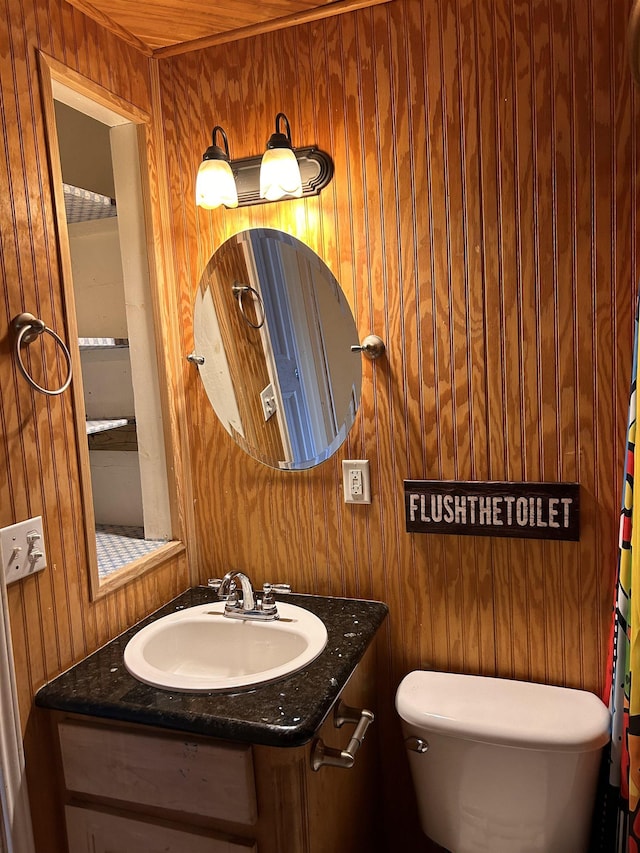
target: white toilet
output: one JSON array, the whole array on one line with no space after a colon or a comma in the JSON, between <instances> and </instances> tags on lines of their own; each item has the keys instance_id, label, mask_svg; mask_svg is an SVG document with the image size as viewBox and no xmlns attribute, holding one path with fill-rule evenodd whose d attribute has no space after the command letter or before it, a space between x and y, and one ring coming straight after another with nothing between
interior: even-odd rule
<instances>
[{"instance_id":1,"label":"white toilet","mask_svg":"<svg viewBox=\"0 0 640 853\"><path fill-rule=\"evenodd\" d=\"M428 671L413 671L404 678L396 693L396 708L400 715L423 829L427 836L452 853L585 853L588 847L592 812L602 748L609 741L610 713L598 697L585 691L503 679Z\"/></svg>"}]
</instances>

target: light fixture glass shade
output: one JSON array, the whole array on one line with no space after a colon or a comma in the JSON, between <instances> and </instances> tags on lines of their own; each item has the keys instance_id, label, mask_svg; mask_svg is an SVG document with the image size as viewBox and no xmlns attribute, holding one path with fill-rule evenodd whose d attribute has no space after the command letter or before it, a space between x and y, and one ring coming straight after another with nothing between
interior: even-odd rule
<instances>
[{"instance_id":1,"label":"light fixture glass shade","mask_svg":"<svg viewBox=\"0 0 640 853\"><path fill-rule=\"evenodd\" d=\"M291 148L278 148L268 148L263 155L260 172L260 197L270 201L275 201L285 197L302 197L302 183L299 165L294 152Z\"/></svg>"},{"instance_id":2,"label":"light fixture glass shade","mask_svg":"<svg viewBox=\"0 0 640 853\"><path fill-rule=\"evenodd\" d=\"M238 204L238 198L235 180L229 162L222 159L209 159L203 161L200 165L196 181L196 204L205 209L213 209L223 205L228 208L236 208Z\"/></svg>"}]
</instances>

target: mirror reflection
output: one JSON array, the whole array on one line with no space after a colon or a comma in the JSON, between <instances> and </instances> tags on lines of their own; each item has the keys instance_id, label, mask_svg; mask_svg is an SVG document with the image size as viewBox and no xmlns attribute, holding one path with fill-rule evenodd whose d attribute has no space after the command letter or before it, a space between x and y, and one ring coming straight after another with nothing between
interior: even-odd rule
<instances>
[{"instance_id":1,"label":"mirror reflection","mask_svg":"<svg viewBox=\"0 0 640 853\"><path fill-rule=\"evenodd\" d=\"M204 360L198 367L206 393L220 421L240 446L254 458L274 468L294 470L308 469L330 457L343 443L353 423L360 400L362 371L360 353L351 353L351 346L359 343L356 326L344 293L328 267L308 246L282 231L257 227L232 236L215 252L203 272L195 298L194 319L195 355Z\"/></svg>"}]
</instances>

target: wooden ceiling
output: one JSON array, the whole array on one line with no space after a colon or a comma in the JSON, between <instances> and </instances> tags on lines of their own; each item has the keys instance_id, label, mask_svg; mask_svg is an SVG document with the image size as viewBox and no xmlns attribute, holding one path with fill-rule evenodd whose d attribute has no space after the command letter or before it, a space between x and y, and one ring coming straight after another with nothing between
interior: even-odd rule
<instances>
[{"instance_id":1,"label":"wooden ceiling","mask_svg":"<svg viewBox=\"0 0 640 853\"><path fill-rule=\"evenodd\" d=\"M72 5L146 54L160 56L171 55L238 39L386 2L390 0L135 0L66 0Z\"/></svg>"}]
</instances>

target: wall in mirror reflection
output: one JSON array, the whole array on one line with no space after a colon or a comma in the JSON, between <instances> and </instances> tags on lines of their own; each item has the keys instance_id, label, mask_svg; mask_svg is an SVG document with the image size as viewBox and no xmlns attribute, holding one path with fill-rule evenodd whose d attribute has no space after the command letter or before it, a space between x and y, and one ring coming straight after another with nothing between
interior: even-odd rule
<instances>
[{"instance_id":1,"label":"wall in mirror reflection","mask_svg":"<svg viewBox=\"0 0 640 853\"><path fill-rule=\"evenodd\" d=\"M218 418L240 446L254 458L276 469L299 470L313 467L333 455L346 438L354 422L360 402L362 374L361 355L350 350L359 341L353 315L338 281L324 262L306 244L283 232L266 228L248 229L228 239L211 257L201 277L194 304L194 352L205 360L198 368L206 393Z\"/></svg>"}]
</instances>

